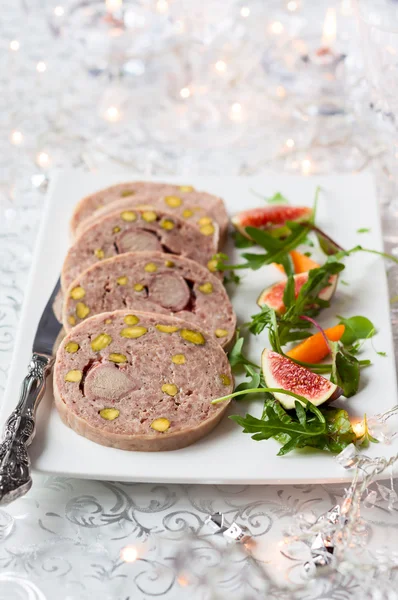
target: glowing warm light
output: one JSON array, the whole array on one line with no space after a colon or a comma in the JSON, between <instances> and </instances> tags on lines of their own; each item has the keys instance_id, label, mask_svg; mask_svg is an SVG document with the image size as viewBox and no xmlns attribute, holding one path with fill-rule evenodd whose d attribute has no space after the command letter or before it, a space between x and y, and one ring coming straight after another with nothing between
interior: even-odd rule
<instances>
[{"instance_id":1,"label":"glowing warm light","mask_svg":"<svg viewBox=\"0 0 398 600\"><path fill-rule=\"evenodd\" d=\"M354 432L358 439L364 435L365 431L365 423L362 421L354 424L352 424L352 427Z\"/></svg>"},{"instance_id":2,"label":"glowing warm light","mask_svg":"<svg viewBox=\"0 0 398 600\"><path fill-rule=\"evenodd\" d=\"M138 557L138 553L137 549L133 546L127 546L123 548L122 548L120 552L120 556L123 561L129 563L134 562L136 561Z\"/></svg>"},{"instance_id":3,"label":"glowing warm light","mask_svg":"<svg viewBox=\"0 0 398 600\"><path fill-rule=\"evenodd\" d=\"M290 139L287 139L285 143L288 148L293 148L295 145L295 143L293 139L292 138L288 138Z\"/></svg>"},{"instance_id":4,"label":"glowing warm light","mask_svg":"<svg viewBox=\"0 0 398 600\"><path fill-rule=\"evenodd\" d=\"M54 14L57 16L63 16L65 12L65 9L61 6L56 6L54 9Z\"/></svg>"},{"instance_id":5,"label":"glowing warm light","mask_svg":"<svg viewBox=\"0 0 398 600\"><path fill-rule=\"evenodd\" d=\"M113 13L121 9L121 8L123 4L123 0L106 0L105 2L107 11L111 13Z\"/></svg>"},{"instance_id":6,"label":"glowing warm light","mask_svg":"<svg viewBox=\"0 0 398 600\"><path fill-rule=\"evenodd\" d=\"M222 60L218 60L215 64L215 69L219 72L225 72L227 67L226 62Z\"/></svg>"},{"instance_id":7,"label":"glowing warm light","mask_svg":"<svg viewBox=\"0 0 398 600\"><path fill-rule=\"evenodd\" d=\"M42 61L39 61L36 66L36 70L40 73L44 73L47 69L47 68L46 64Z\"/></svg>"},{"instance_id":8,"label":"glowing warm light","mask_svg":"<svg viewBox=\"0 0 398 600\"><path fill-rule=\"evenodd\" d=\"M284 30L284 27L282 23L278 21L276 21L271 24L270 29L271 32L277 35L281 34Z\"/></svg>"},{"instance_id":9,"label":"glowing warm light","mask_svg":"<svg viewBox=\"0 0 398 600\"><path fill-rule=\"evenodd\" d=\"M245 18L249 16L250 15L250 11L249 7L243 6L240 11L240 15Z\"/></svg>"},{"instance_id":10,"label":"glowing warm light","mask_svg":"<svg viewBox=\"0 0 398 600\"><path fill-rule=\"evenodd\" d=\"M156 8L159 13L164 13L168 11L169 7L168 1L166 0L158 0L156 4Z\"/></svg>"},{"instance_id":11,"label":"glowing warm light","mask_svg":"<svg viewBox=\"0 0 398 600\"><path fill-rule=\"evenodd\" d=\"M327 10L325 19L323 27L322 38L322 47L329 47L335 42L336 38L337 25L336 20L336 9L330 6Z\"/></svg>"},{"instance_id":12,"label":"glowing warm light","mask_svg":"<svg viewBox=\"0 0 398 600\"><path fill-rule=\"evenodd\" d=\"M11 143L15 145L20 145L23 141L23 134L19 131L16 130L11 133L10 138Z\"/></svg>"},{"instance_id":13,"label":"glowing warm light","mask_svg":"<svg viewBox=\"0 0 398 600\"><path fill-rule=\"evenodd\" d=\"M280 98L284 98L286 95L286 91L284 87L282 86L277 86L276 91L277 96Z\"/></svg>"},{"instance_id":14,"label":"glowing warm light","mask_svg":"<svg viewBox=\"0 0 398 600\"><path fill-rule=\"evenodd\" d=\"M342 0L340 9L343 16L352 16L354 12L353 6L351 0Z\"/></svg>"},{"instance_id":15,"label":"glowing warm light","mask_svg":"<svg viewBox=\"0 0 398 600\"><path fill-rule=\"evenodd\" d=\"M111 122L115 122L119 120L120 118L120 113L119 109L115 106L109 106L106 110L104 115L107 120Z\"/></svg>"},{"instance_id":16,"label":"glowing warm light","mask_svg":"<svg viewBox=\"0 0 398 600\"><path fill-rule=\"evenodd\" d=\"M180 575L177 579L178 584L182 587L185 587L189 585L189 581L186 576L182 575Z\"/></svg>"},{"instance_id":17,"label":"glowing warm light","mask_svg":"<svg viewBox=\"0 0 398 600\"><path fill-rule=\"evenodd\" d=\"M301 169L303 174L305 175L309 175L312 169L312 164L311 160L307 159L304 159L301 163Z\"/></svg>"},{"instance_id":18,"label":"glowing warm light","mask_svg":"<svg viewBox=\"0 0 398 600\"><path fill-rule=\"evenodd\" d=\"M239 102L234 102L230 107L229 115L231 119L232 120L237 121L241 121L243 116L242 113L243 113L242 106Z\"/></svg>"},{"instance_id":19,"label":"glowing warm light","mask_svg":"<svg viewBox=\"0 0 398 600\"><path fill-rule=\"evenodd\" d=\"M47 167L50 161L50 158L47 152L41 152L37 154L36 160L37 164L42 167Z\"/></svg>"},{"instance_id":20,"label":"glowing warm light","mask_svg":"<svg viewBox=\"0 0 398 600\"><path fill-rule=\"evenodd\" d=\"M180 90L180 96L185 99L186 98L190 97L191 93L190 89L187 87L185 87Z\"/></svg>"},{"instance_id":21,"label":"glowing warm light","mask_svg":"<svg viewBox=\"0 0 398 600\"><path fill-rule=\"evenodd\" d=\"M396 55L397 53L396 49L392 46L388 45L389 46L385 46L387 47L385 48L387 52L388 52L392 55Z\"/></svg>"},{"instance_id":22,"label":"glowing warm light","mask_svg":"<svg viewBox=\"0 0 398 600\"><path fill-rule=\"evenodd\" d=\"M298 2L294 0L290 0L287 4L287 9L291 12L293 12L297 10L298 8Z\"/></svg>"},{"instance_id":23,"label":"glowing warm light","mask_svg":"<svg viewBox=\"0 0 398 600\"><path fill-rule=\"evenodd\" d=\"M20 48L20 42L17 40L12 40L9 45L9 48L13 51L18 51Z\"/></svg>"}]
</instances>

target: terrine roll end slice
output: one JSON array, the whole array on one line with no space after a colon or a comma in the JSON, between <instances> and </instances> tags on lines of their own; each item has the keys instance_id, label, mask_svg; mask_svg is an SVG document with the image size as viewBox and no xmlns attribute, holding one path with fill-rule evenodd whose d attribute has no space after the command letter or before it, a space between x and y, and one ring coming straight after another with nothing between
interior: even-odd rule
<instances>
[{"instance_id":1,"label":"terrine roll end slice","mask_svg":"<svg viewBox=\"0 0 398 600\"><path fill-rule=\"evenodd\" d=\"M71 220L70 226L72 237L78 236L90 223L92 219L112 209L112 204L123 210L142 204L149 204L170 212L183 219L196 224L197 227L208 229L211 222L219 225L221 243L225 242L229 221L228 216L222 199L206 192L196 191L192 185L178 185L150 182L129 182L119 184L103 189L80 200L76 207Z\"/></svg>"},{"instance_id":2,"label":"terrine roll end slice","mask_svg":"<svg viewBox=\"0 0 398 600\"><path fill-rule=\"evenodd\" d=\"M99 314L76 326L66 337L58 350L54 370L54 389L55 403L63 422L79 434L99 444L125 450L148 451L176 450L192 444L207 434L220 422L230 402L211 405L211 399L230 394L233 388L233 378L226 354L222 349L206 332L193 328L190 323L174 317L138 312L134 314L124 310Z\"/></svg>"}]
</instances>

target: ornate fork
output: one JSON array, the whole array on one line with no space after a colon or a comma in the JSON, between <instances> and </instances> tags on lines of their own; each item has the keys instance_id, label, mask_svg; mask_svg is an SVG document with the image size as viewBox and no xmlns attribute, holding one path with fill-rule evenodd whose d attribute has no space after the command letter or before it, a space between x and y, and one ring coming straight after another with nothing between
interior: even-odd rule
<instances>
[{"instance_id":1,"label":"ornate fork","mask_svg":"<svg viewBox=\"0 0 398 600\"><path fill-rule=\"evenodd\" d=\"M6 421L3 439L0 443L0 504L7 504L26 493L32 485L30 461L27 449L31 443L35 433L35 425L36 411L45 391L47 377L50 373L54 362L53 347L62 326L56 319L53 310L53 304L60 287L60 281L58 280L42 314L33 343L33 351L27 374L23 381L19 401L15 409Z\"/></svg>"}]
</instances>

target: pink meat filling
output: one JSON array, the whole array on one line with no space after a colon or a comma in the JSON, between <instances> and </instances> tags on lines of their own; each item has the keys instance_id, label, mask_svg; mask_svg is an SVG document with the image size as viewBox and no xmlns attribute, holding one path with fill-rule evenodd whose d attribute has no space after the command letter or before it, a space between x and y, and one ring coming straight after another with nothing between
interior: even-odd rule
<instances>
[{"instance_id":1,"label":"pink meat filling","mask_svg":"<svg viewBox=\"0 0 398 600\"><path fill-rule=\"evenodd\" d=\"M170 317L140 313L138 326L148 331L140 337L131 340L121 336L121 331L127 327L124 318L130 313L126 310L113 313L105 313L95 316L74 329L65 339L57 354L55 373L55 385L62 400L69 409L93 427L116 434L139 435L160 435L150 425L155 419L164 418L170 422L170 432L193 428L223 409L221 405L212 405L210 400L233 392L233 379L227 357L222 349L204 333L205 342L202 346L186 341L180 334L181 330L192 327L189 323ZM98 353L92 350L90 343L102 332L111 337L111 343ZM115 420L106 420L99 414L103 408L116 408L120 413ZM75 382L65 381L65 377L69 371L80 371L83 375L82 380ZM178 327L178 331L173 333L163 333L154 326L159 323ZM69 353L64 349L71 340L79 345L77 352ZM115 353L124 355L127 360L123 363L114 363L111 359ZM169 395L162 388L166 383L176 387L176 395ZM184 364L177 364L171 359L176 355L184 355Z\"/></svg>"},{"instance_id":2,"label":"pink meat filling","mask_svg":"<svg viewBox=\"0 0 398 600\"><path fill-rule=\"evenodd\" d=\"M192 326L203 328L219 343L225 347L233 337L236 325L236 317L225 289L221 282L204 267L188 259L156 252L142 252L125 254L97 263L79 276L72 284L70 288L81 287L86 291L83 300L90 310L89 317L102 312L130 308L134 310L166 314L175 313L178 317L190 321ZM67 330L72 329L69 320L71 316L79 322L76 312L76 304L82 300L74 300L69 293L65 295L64 324ZM151 272L144 270L147 264L154 265L155 270ZM226 333L222 338L215 335L216 330L221 330ZM119 286L122 277L125 284Z\"/></svg>"}]
</instances>

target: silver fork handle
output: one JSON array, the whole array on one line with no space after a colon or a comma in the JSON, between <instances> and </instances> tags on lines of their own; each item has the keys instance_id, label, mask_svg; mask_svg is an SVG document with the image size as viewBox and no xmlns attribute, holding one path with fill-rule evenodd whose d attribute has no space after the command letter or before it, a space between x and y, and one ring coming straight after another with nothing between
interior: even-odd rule
<instances>
[{"instance_id":1,"label":"silver fork handle","mask_svg":"<svg viewBox=\"0 0 398 600\"><path fill-rule=\"evenodd\" d=\"M22 384L20 398L15 410L11 414L6 423L3 439L0 443L0 505L8 504L28 491L32 484L30 465L30 461L27 448L31 443L35 433L35 418L36 410L44 394L46 386L46 379L50 372L55 359L45 354L33 353L28 369L28 373Z\"/></svg>"}]
</instances>

